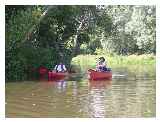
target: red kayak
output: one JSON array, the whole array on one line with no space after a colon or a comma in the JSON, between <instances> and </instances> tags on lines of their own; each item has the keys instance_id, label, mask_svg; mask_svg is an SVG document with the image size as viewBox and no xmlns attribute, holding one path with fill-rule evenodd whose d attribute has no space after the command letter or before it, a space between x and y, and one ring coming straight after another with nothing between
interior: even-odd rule
<instances>
[{"instance_id":1,"label":"red kayak","mask_svg":"<svg viewBox=\"0 0 160 122\"><path fill-rule=\"evenodd\" d=\"M64 72L66 73L61 72L63 73L59 72L55 72L49 71L48 74L48 78L49 82L51 80L60 80L65 78L66 77L68 73Z\"/></svg>"},{"instance_id":2,"label":"red kayak","mask_svg":"<svg viewBox=\"0 0 160 122\"><path fill-rule=\"evenodd\" d=\"M100 72L90 69L88 71L88 78L91 80L98 80L107 79L108 80L112 78L112 72L110 71L104 72Z\"/></svg>"}]
</instances>

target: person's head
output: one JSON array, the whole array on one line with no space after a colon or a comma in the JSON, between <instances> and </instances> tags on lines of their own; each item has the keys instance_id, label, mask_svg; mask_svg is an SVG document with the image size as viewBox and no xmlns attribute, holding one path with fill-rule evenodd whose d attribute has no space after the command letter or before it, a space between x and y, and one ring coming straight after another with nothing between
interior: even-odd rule
<instances>
[{"instance_id":1,"label":"person's head","mask_svg":"<svg viewBox=\"0 0 160 122\"><path fill-rule=\"evenodd\" d=\"M104 62L105 60L105 58L104 57L100 57L99 60L100 62Z\"/></svg>"}]
</instances>

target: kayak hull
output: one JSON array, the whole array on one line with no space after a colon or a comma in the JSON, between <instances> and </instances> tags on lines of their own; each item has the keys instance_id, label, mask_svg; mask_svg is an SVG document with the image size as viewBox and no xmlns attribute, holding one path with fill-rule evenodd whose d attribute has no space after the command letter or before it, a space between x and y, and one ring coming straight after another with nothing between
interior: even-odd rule
<instances>
[{"instance_id":1,"label":"kayak hull","mask_svg":"<svg viewBox=\"0 0 160 122\"><path fill-rule=\"evenodd\" d=\"M64 79L67 75L67 73L63 73L57 72L59 73L50 71L48 73L48 80L51 81L60 80Z\"/></svg>"},{"instance_id":2,"label":"kayak hull","mask_svg":"<svg viewBox=\"0 0 160 122\"><path fill-rule=\"evenodd\" d=\"M100 72L90 69L88 71L88 79L93 80L106 80L104 79L108 80L112 79L112 72L110 71L104 72Z\"/></svg>"}]
</instances>

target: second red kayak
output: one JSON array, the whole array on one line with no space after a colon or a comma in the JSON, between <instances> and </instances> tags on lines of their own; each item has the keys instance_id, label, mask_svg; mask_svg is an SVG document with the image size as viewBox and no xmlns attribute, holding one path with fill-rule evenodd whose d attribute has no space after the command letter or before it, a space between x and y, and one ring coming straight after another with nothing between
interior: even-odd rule
<instances>
[{"instance_id":1,"label":"second red kayak","mask_svg":"<svg viewBox=\"0 0 160 122\"><path fill-rule=\"evenodd\" d=\"M106 80L112 79L112 72L110 71L104 72L100 72L90 69L88 71L88 78L91 80L95 80L108 79Z\"/></svg>"}]
</instances>

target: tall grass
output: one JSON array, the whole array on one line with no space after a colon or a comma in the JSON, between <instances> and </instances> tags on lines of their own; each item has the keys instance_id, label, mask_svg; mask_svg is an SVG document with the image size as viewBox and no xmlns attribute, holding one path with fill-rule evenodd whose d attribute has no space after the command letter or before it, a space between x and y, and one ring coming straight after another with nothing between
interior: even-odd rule
<instances>
[{"instance_id":1,"label":"tall grass","mask_svg":"<svg viewBox=\"0 0 160 122\"><path fill-rule=\"evenodd\" d=\"M106 60L107 64L107 66L112 68L112 69L120 67L128 67L126 68L130 69L135 72L142 71L148 71L155 72L156 64L155 56L150 54L144 55L132 55L126 56L112 55L109 54L105 55L79 55L73 58L72 60L72 64L75 65L79 66L82 70L86 70L90 68L95 68L96 64L96 60L97 61L99 57L103 56Z\"/></svg>"}]
</instances>

